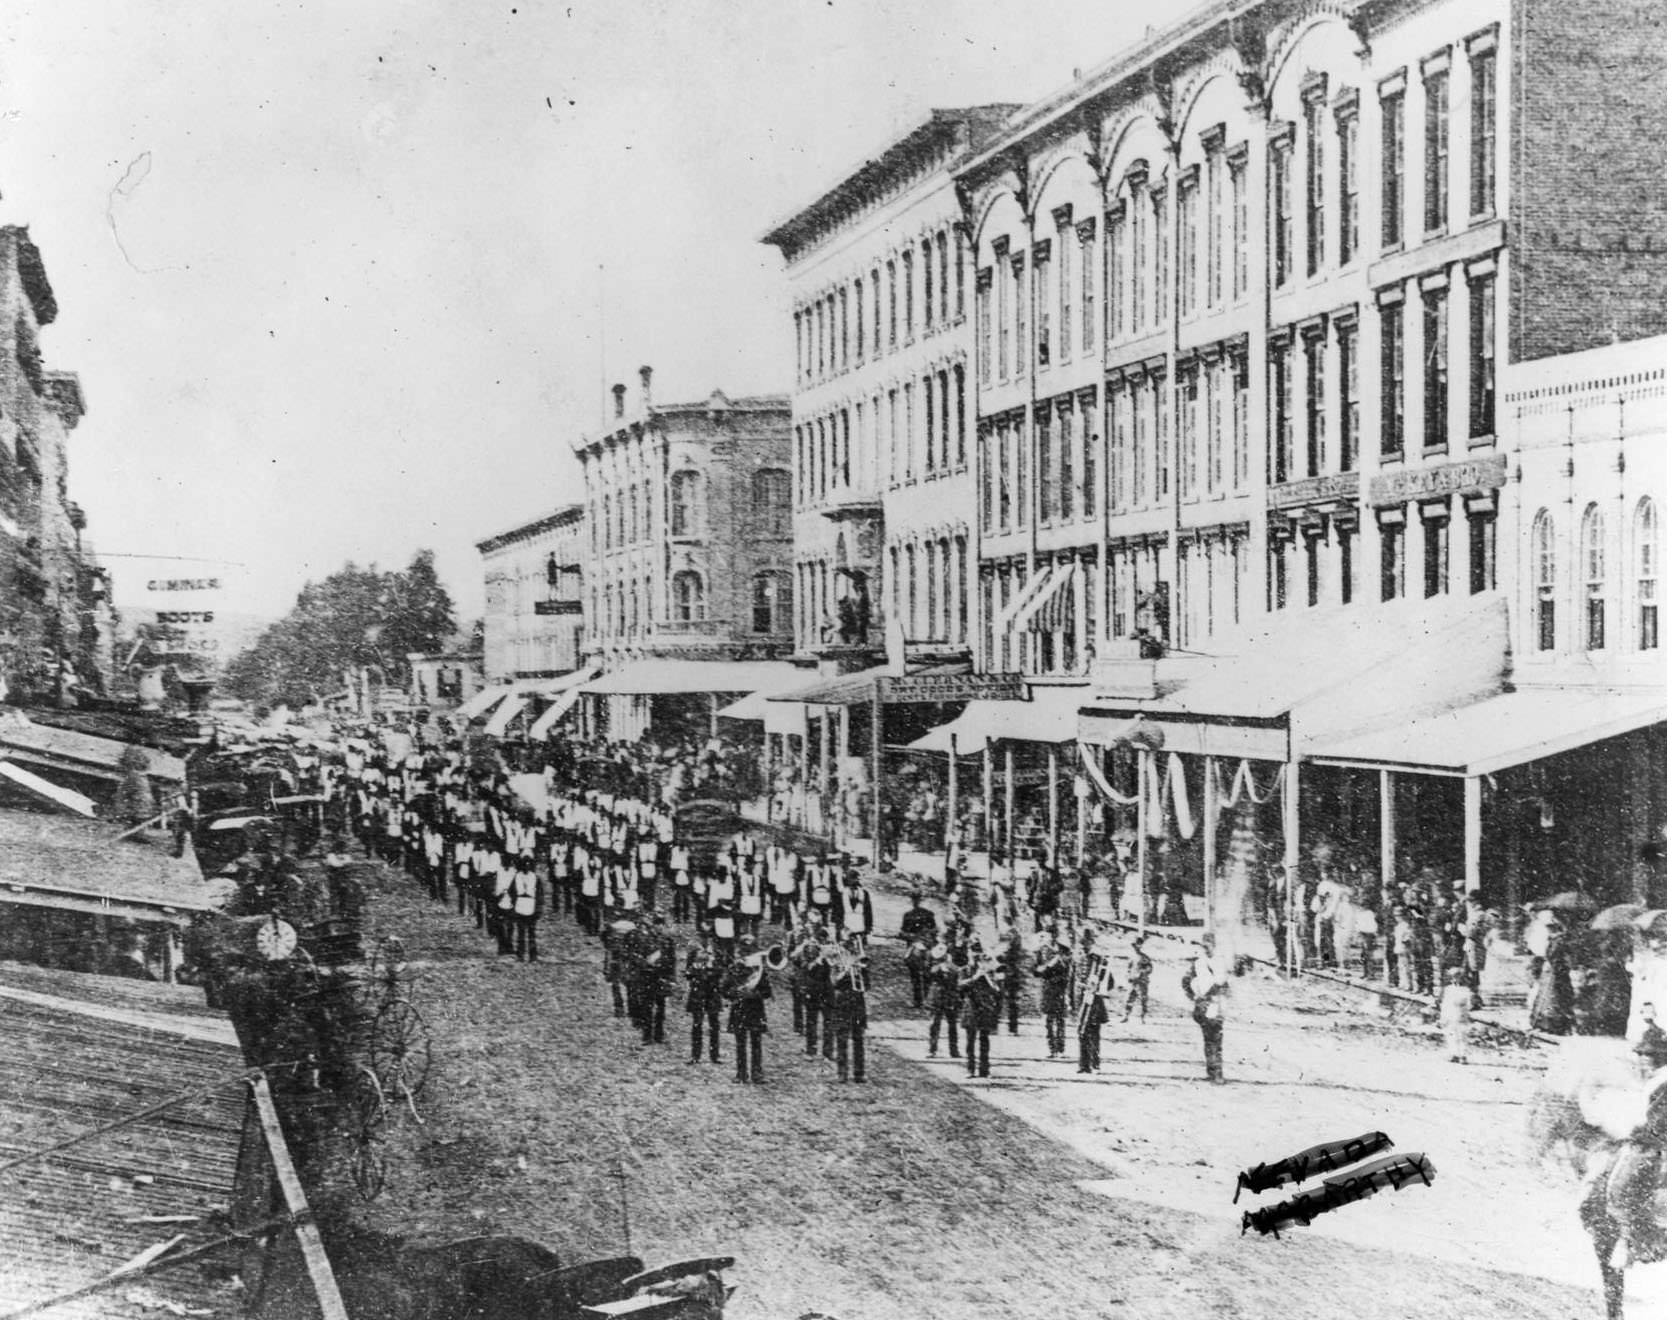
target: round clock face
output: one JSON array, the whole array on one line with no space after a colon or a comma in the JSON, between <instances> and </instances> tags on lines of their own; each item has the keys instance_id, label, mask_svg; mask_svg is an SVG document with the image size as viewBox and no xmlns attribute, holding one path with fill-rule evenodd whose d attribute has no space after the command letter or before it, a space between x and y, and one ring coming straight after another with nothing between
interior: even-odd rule
<instances>
[{"instance_id":1,"label":"round clock face","mask_svg":"<svg viewBox=\"0 0 1667 1320\"><path fill-rule=\"evenodd\" d=\"M256 948L267 960L276 961L286 959L294 952L297 944L297 933L290 924L275 916L258 928L255 937Z\"/></svg>"}]
</instances>

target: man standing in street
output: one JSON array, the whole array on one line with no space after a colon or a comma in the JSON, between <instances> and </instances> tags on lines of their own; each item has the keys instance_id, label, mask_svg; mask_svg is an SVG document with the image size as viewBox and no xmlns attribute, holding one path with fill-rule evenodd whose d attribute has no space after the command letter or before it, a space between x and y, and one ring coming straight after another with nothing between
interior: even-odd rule
<instances>
[{"instance_id":1,"label":"man standing in street","mask_svg":"<svg viewBox=\"0 0 1667 1320\"><path fill-rule=\"evenodd\" d=\"M1009 1035L1018 1035L1021 992L1025 967L1025 953L1020 933L1016 925L1008 929L998 960L1002 976L1003 998L1006 1008Z\"/></svg>"},{"instance_id":2,"label":"man standing in street","mask_svg":"<svg viewBox=\"0 0 1667 1320\"><path fill-rule=\"evenodd\" d=\"M832 1020L836 1043L837 1072L840 1081L865 1082L865 1035L867 1023L866 992L866 962L861 937L854 933L847 935L832 974Z\"/></svg>"},{"instance_id":3,"label":"man standing in street","mask_svg":"<svg viewBox=\"0 0 1667 1320\"><path fill-rule=\"evenodd\" d=\"M918 1009L924 1005L928 976L928 961L931 948L937 943L937 923L935 915L923 905L921 892L917 890L911 893L911 907L904 914L901 921L900 937L906 948L905 961L910 977L913 1006Z\"/></svg>"},{"instance_id":4,"label":"man standing in street","mask_svg":"<svg viewBox=\"0 0 1667 1320\"><path fill-rule=\"evenodd\" d=\"M938 942L929 952L929 987L928 998L931 1017L928 1032L929 1057L937 1057L940 1026L947 1025L948 1051L951 1058L959 1058L958 1020L960 1009L959 971L948 943Z\"/></svg>"},{"instance_id":5,"label":"man standing in street","mask_svg":"<svg viewBox=\"0 0 1667 1320\"><path fill-rule=\"evenodd\" d=\"M537 923L544 906L543 884L539 873L532 865L521 863L512 874L512 887L515 954L518 961L538 962Z\"/></svg>"},{"instance_id":6,"label":"man standing in street","mask_svg":"<svg viewBox=\"0 0 1667 1320\"><path fill-rule=\"evenodd\" d=\"M1069 939L1063 936L1045 935L1033 971L1041 981L1041 998L1050 1058L1065 1054L1065 1032L1068 992L1071 976L1071 951Z\"/></svg>"},{"instance_id":7,"label":"man standing in street","mask_svg":"<svg viewBox=\"0 0 1667 1320\"><path fill-rule=\"evenodd\" d=\"M989 1078L990 1038L999 1027L1003 995L999 968L994 961L985 957L979 941L974 940L971 947L971 962L959 979L959 988L965 1011L967 1069L969 1077Z\"/></svg>"},{"instance_id":8,"label":"man standing in street","mask_svg":"<svg viewBox=\"0 0 1667 1320\"><path fill-rule=\"evenodd\" d=\"M1182 981L1182 988L1192 1002L1192 1014L1202 1033L1208 1081L1217 1084L1225 1083L1222 1060L1225 1000L1229 986L1228 972L1215 955L1216 942L1213 934L1205 933L1199 940L1199 951Z\"/></svg>"},{"instance_id":9,"label":"man standing in street","mask_svg":"<svg viewBox=\"0 0 1667 1320\"><path fill-rule=\"evenodd\" d=\"M704 1025L709 1039L709 1057L713 1064L721 1062L719 1024L721 1001L721 988L724 970L709 925L701 921L696 942L686 956L684 974L689 986L686 1012L690 1018L691 1064L700 1062L702 1055L702 1034Z\"/></svg>"},{"instance_id":10,"label":"man standing in street","mask_svg":"<svg viewBox=\"0 0 1667 1320\"><path fill-rule=\"evenodd\" d=\"M666 1001L671 981L675 974L676 945L664 928L664 919L657 911L645 916L642 940L643 954L639 964L639 992L640 1024L643 1045L664 1043Z\"/></svg>"},{"instance_id":11,"label":"man standing in street","mask_svg":"<svg viewBox=\"0 0 1667 1320\"><path fill-rule=\"evenodd\" d=\"M771 997L772 989L769 974L758 951L756 937L742 936L740 940L740 955L725 971L724 994L731 1002L729 1029L735 1037L738 1082L762 1083L762 1038L767 1029L766 1001Z\"/></svg>"}]
</instances>

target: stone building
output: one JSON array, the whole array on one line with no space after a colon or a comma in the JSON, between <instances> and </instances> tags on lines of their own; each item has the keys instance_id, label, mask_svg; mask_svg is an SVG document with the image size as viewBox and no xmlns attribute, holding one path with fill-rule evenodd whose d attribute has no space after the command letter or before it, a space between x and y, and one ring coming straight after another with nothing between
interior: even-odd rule
<instances>
[{"instance_id":1,"label":"stone building","mask_svg":"<svg viewBox=\"0 0 1667 1320\"><path fill-rule=\"evenodd\" d=\"M579 668L586 644L583 614L584 561L587 549L583 504L571 504L477 542L485 576L484 664L487 683L557 677Z\"/></svg>"},{"instance_id":2,"label":"stone building","mask_svg":"<svg viewBox=\"0 0 1667 1320\"><path fill-rule=\"evenodd\" d=\"M12 700L55 701L72 678L91 689L109 691L113 678L113 621L108 577L82 539L87 519L68 494L68 438L86 409L79 382L73 374L48 370L43 363L39 332L57 318L58 307L39 250L24 227L0 226L0 675Z\"/></svg>"},{"instance_id":3,"label":"stone building","mask_svg":"<svg viewBox=\"0 0 1667 1320\"><path fill-rule=\"evenodd\" d=\"M637 405L628 412L625 385L615 385L611 430L573 446L583 468L587 574L583 586L588 623L583 651L611 670L637 659L762 660L783 656L793 648L793 611L790 404L783 395L728 399L720 389L696 403L655 403L650 395L652 372L645 366Z\"/></svg>"}]
</instances>

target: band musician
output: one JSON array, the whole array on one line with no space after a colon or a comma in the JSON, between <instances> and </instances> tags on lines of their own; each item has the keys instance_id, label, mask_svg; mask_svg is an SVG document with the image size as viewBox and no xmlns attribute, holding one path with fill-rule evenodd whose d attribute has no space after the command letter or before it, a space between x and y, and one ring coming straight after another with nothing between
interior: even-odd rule
<instances>
[{"instance_id":1,"label":"band musician","mask_svg":"<svg viewBox=\"0 0 1667 1320\"><path fill-rule=\"evenodd\" d=\"M980 943L975 940L971 947L969 964L959 977L958 987L965 1011L967 1075L986 1078L990 1076L990 1037L999 1028L1003 998L1002 974L998 963L985 955Z\"/></svg>"},{"instance_id":2,"label":"band musician","mask_svg":"<svg viewBox=\"0 0 1667 1320\"><path fill-rule=\"evenodd\" d=\"M1065 1053L1067 1003L1072 973L1072 952L1068 937L1046 937L1038 951L1032 974L1041 980L1041 1002L1050 1057L1059 1057Z\"/></svg>"},{"instance_id":3,"label":"band musician","mask_svg":"<svg viewBox=\"0 0 1667 1320\"><path fill-rule=\"evenodd\" d=\"M743 1083L762 1083L762 1041L767 1028L766 1003L773 993L770 976L762 954L758 951L756 937L744 934L739 941L739 957L725 969L722 985L723 996L730 1001L729 1030L734 1035L737 1060L736 1081Z\"/></svg>"},{"instance_id":4,"label":"band musician","mask_svg":"<svg viewBox=\"0 0 1667 1320\"><path fill-rule=\"evenodd\" d=\"M708 1054L713 1064L721 1062L719 1021L722 996L720 992L725 969L708 925L702 921L696 943L686 954L684 973L688 986L686 1011L690 1019L691 1064L700 1062L702 1057L703 1025L709 1042Z\"/></svg>"},{"instance_id":5,"label":"band musician","mask_svg":"<svg viewBox=\"0 0 1667 1320\"><path fill-rule=\"evenodd\" d=\"M867 1007L867 960L860 935L851 933L846 935L843 945L831 956L832 1022L835 1037L837 1070L840 1081L865 1082Z\"/></svg>"},{"instance_id":6,"label":"band musician","mask_svg":"<svg viewBox=\"0 0 1667 1320\"><path fill-rule=\"evenodd\" d=\"M930 951L937 942L937 922L935 914L923 905L921 892L917 890L911 893L911 906L901 919L900 938L906 946L905 964L909 973L913 1004L918 1009L924 1005L930 967Z\"/></svg>"}]
</instances>

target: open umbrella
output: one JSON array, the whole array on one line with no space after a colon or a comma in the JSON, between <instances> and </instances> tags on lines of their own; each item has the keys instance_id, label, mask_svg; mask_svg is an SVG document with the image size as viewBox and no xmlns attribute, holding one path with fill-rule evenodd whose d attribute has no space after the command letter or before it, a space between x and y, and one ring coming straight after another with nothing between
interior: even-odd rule
<instances>
[{"instance_id":1,"label":"open umbrella","mask_svg":"<svg viewBox=\"0 0 1667 1320\"><path fill-rule=\"evenodd\" d=\"M1530 907L1569 912L1590 912L1596 910L1597 904L1590 897L1577 891L1563 891L1547 899L1538 901L1529 905Z\"/></svg>"},{"instance_id":2,"label":"open umbrella","mask_svg":"<svg viewBox=\"0 0 1667 1320\"><path fill-rule=\"evenodd\" d=\"M1625 903L1606 908L1599 912L1590 920L1589 927L1595 931L1604 931L1622 929L1632 926L1636 919L1646 911L1643 905L1634 903Z\"/></svg>"}]
</instances>

